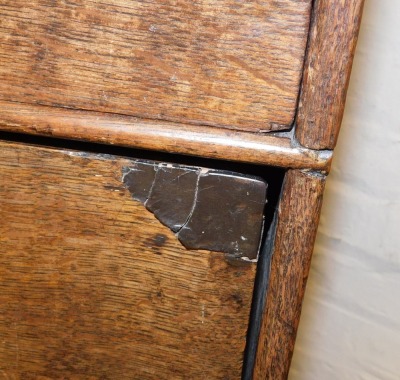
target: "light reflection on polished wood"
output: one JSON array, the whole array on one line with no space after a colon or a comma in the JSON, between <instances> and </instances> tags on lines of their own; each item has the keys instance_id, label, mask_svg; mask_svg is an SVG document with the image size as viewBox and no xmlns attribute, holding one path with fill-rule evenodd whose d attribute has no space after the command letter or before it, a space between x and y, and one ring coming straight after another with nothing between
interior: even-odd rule
<instances>
[{"instance_id":1,"label":"light reflection on polished wood","mask_svg":"<svg viewBox=\"0 0 400 380\"><path fill-rule=\"evenodd\" d=\"M297 146L293 146L292 141L288 138L255 133L241 132L202 126L195 126L165 122L158 122L131 117L84 111L0 101L0 130L22 133L26 133L125 146L129 147L198 156L242 162L293 168L308 168L317 170L328 171L330 166L332 153L328 151L315 151Z\"/></svg>"}]
</instances>

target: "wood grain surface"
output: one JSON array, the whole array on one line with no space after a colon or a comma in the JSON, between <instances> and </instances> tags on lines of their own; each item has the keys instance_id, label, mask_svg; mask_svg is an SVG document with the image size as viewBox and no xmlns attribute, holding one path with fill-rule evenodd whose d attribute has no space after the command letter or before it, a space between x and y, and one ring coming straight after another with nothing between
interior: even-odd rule
<instances>
[{"instance_id":1,"label":"wood grain surface","mask_svg":"<svg viewBox=\"0 0 400 380\"><path fill-rule=\"evenodd\" d=\"M11 132L32 134L107 144L203 157L241 162L292 168L309 168L326 171L330 169L332 151L315 151L292 144L290 138L221 129L210 127L160 122L104 113L71 110L60 108L0 101L0 130Z\"/></svg>"},{"instance_id":2,"label":"wood grain surface","mask_svg":"<svg viewBox=\"0 0 400 380\"><path fill-rule=\"evenodd\" d=\"M262 322L253 377L254 380L283 380L287 378L294 346L304 293L310 265L312 252L317 229L325 181L325 177L319 174L294 170L289 170L285 178L282 196L279 206L277 226L265 307Z\"/></svg>"},{"instance_id":3,"label":"wood grain surface","mask_svg":"<svg viewBox=\"0 0 400 380\"><path fill-rule=\"evenodd\" d=\"M2 142L0 146L0 334L0 373L2 378L11 379L240 379L255 270L254 263L236 267L228 264L221 253L184 249L170 229L164 226L138 202L132 199L121 182L122 167L131 161L110 156L59 150Z\"/></svg>"},{"instance_id":4,"label":"wood grain surface","mask_svg":"<svg viewBox=\"0 0 400 380\"><path fill-rule=\"evenodd\" d=\"M180 0L169 2L158 0L142 1L118 0L33 0L28 3L24 0L2 0L0 4L0 99L133 115L147 118L250 130L275 130L287 127L293 122L304 58L310 16L311 0L270 0L246 2L233 0L206 0L196 1Z\"/></svg>"},{"instance_id":5,"label":"wood grain surface","mask_svg":"<svg viewBox=\"0 0 400 380\"><path fill-rule=\"evenodd\" d=\"M307 55L300 98L299 108L296 120L296 136L301 145L314 149L333 149L336 143L343 115L346 96L361 18L364 0L343 0L339 1L325 0L315 0Z\"/></svg>"}]
</instances>

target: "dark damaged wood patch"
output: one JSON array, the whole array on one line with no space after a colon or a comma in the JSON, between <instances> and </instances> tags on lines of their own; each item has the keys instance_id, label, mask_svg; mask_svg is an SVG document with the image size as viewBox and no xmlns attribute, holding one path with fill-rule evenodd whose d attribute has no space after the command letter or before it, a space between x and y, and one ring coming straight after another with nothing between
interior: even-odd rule
<instances>
[{"instance_id":1,"label":"dark damaged wood patch","mask_svg":"<svg viewBox=\"0 0 400 380\"><path fill-rule=\"evenodd\" d=\"M259 178L226 171L161 163L151 161L137 160L132 166L123 168L123 181L135 200L142 202L159 220L173 231L184 246L189 249L204 249L228 253L229 257L253 260L257 259L264 219L263 213L266 201L267 184Z\"/></svg>"}]
</instances>

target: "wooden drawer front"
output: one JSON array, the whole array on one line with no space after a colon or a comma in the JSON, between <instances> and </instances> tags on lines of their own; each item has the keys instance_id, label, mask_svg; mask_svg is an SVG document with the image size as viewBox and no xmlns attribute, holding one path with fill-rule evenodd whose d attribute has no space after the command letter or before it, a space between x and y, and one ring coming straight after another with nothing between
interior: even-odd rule
<instances>
[{"instance_id":1,"label":"wooden drawer front","mask_svg":"<svg viewBox=\"0 0 400 380\"><path fill-rule=\"evenodd\" d=\"M143 1L113 0L31 0L2 0L0 6L0 99L125 114L149 118L250 130L272 130L287 127L293 120L304 56L310 15L311 0L271 0L244 2L233 0L205 0L197 1L181 0L170 2L158 0Z\"/></svg>"},{"instance_id":2,"label":"wooden drawer front","mask_svg":"<svg viewBox=\"0 0 400 380\"><path fill-rule=\"evenodd\" d=\"M108 156L50 149L3 142L0 146L0 303L0 369L7 378L29 378L176 379L240 379L255 270L255 263L243 263L240 267L229 264L222 253L185 249L171 230L160 223L140 202L133 200L121 181L122 167L132 164L130 160Z\"/></svg>"}]
</instances>

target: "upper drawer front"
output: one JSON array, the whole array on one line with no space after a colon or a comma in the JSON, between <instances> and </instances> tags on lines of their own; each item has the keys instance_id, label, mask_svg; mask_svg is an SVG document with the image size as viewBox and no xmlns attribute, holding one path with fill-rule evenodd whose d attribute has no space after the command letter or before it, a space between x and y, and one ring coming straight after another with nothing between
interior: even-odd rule
<instances>
[{"instance_id":1,"label":"upper drawer front","mask_svg":"<svg viewBox=\"0 0 400 380\"><path fill-rule=\"evenodd\" d=\"M0 99L125 114L148 118L249 130L264 130L279 129L290 124L293 120L303 63L312 0L274 0L252 1L224 0L177 1L86 0L2 0L0 6Z\"/></svg>"}]
</instances>

